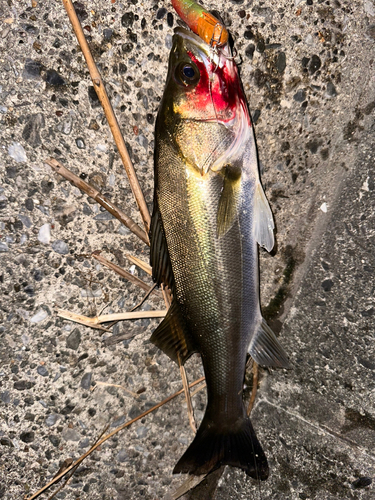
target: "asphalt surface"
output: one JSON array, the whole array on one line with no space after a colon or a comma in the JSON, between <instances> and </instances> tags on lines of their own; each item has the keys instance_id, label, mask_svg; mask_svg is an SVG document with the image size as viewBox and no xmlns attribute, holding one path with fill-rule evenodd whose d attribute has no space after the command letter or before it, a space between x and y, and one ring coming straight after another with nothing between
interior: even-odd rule
<instances>
[{"instance_id":1,"label":"asphalt surface","mask_svg":"<svg viewBox=\"0 0 375 500\"><path fill-rule=\"evenodd\" d=\"M248 1L215 2L235 40L242 80L255 125L263 183L275 217L277 245L271 256L261 250L261 296L264 313L292 360L294 370L262 370L252 421L270 462L270 479L259 484L234 469L219 470L183 498L191 500L278 499L282 500L374 499L375 462L374 259L375 13L374 1ZM0 498L13 500L31 495L53 478L65 461L79 458L109 425L111 430L148 409L182 387L178 368L148 341L159 320L144 319L119 323L107 334L58 318L58 308L89 315L130 310L144 293L96 262L90 255L95 250L150 283L150 279L125 257L130 253L148 261L148 248L95 203L52 171L43 161L52 156L106 194L112 201L141 224L128 182L62 3L9 0L0 4ZM80 19L107 88L150 209L152 205L154 123L163 88L176 16L167 2L117 2L90 1L77 6ZM156 499L168 498L184 480L172 475L173 467L193 438L181 396L110 439L84 461L71 480L56 494L56 498L89 500ZM190 382L203 375L198 358L186 363ZM196 419L201 420L205 406L204 390L193 397ZM144 310L161 308L164 304L155 294L143 306ZM103 342L114 334L128 337L117 344ZM245 381L251 387L251 373Z\"/></svg>"}]
</instances>

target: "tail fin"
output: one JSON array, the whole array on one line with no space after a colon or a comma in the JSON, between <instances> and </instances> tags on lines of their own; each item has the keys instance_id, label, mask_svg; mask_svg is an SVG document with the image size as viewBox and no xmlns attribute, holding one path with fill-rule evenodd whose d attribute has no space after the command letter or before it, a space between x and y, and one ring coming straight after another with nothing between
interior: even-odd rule
<instances>
[{"instance_id":1,"label":"tail fin","mask_svg":"<svg viewBox=\"0 0 375 500\"><path fill-rule=\"evenodd\" d=\"M245 417L241 417L230 427L224 428L216 424L205 417L203 420L194 440L176 465L174 469L173 473L186 473L198 475L208 474L223 465L228 465L241 468L243 470L254 479L263 480L267 479L269 473L267 461L266 457L258 440L249 418Z\"/></svg>"}]
</instances>

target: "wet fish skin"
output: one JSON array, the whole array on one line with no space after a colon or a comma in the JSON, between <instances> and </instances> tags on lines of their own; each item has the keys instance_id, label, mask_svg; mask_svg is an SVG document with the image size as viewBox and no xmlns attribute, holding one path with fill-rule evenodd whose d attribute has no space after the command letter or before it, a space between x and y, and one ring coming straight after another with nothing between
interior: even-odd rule
<instances>
[{"instance_id":1,"label":"wet fish skin","mask_svg":"<svg viewBox=\"0 0 375 500\"><path fill-rule=\"evenodd\" d=\"M247 352L251 353L256 361L269 365L288 366L287 358L272 332L265 324L260 312L258 277L257 242L269 248L273 245L273 225L272 216L259 181L256 148L247 107L236 68L229 52L215 56L211 48L190 32L177 28L170 57L167 81L156 124L155 175L154 209L151 227L151 262L155 282L168 284L173 294L173 303L167 316L150 339L177 362L184 363L193 352L200 352L205 372L208 398L205 416L193 442L175 467L174 472L206 474L223 464L239 467L256 480L268 478L267 460L245 411L242 399L243 383Z\"/></svg>"}]
</instances>

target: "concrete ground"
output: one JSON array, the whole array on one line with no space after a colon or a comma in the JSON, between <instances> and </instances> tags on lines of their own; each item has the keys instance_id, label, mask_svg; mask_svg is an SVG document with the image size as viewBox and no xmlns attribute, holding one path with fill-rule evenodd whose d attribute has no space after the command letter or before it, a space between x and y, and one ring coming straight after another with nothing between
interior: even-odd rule
<instances>
[{"instance_id":1,"label":"concrete ground","mask_svg":"<svg viewBox=\"0 0 375 500\"><path fill-rule=\"evenodd\" d=\"M227 468L213 474L184 499L369 500L375 498L375 437L374 256L375 18L375 0L288 0L270 1L220 0L204 4L220 11L234 38L244 87L255 124L263 181L277 224L277 250L271 255L261 251L261 293L264 314L277 332L294 366L293 371L262 370L252 421L270 462L270 478L259 485L237 470ZM130 310L144 293L89 257L95 249L127 270L132 266L125 254L134 254L148 261L148 248L91 200L52 171L43 161L52 156L110 196L111 200L140 223L129 185L61 1L5 0L0 5L0 451L0 498L15 500L30 496L50 480L65 461L81 456L109 424L113 429L181 388L178 368L148 341L159 320L145 319L117 324L112 331L128 338L111 346L104 340L112 335L67 322L56 315L59 308L88 315ZM152 207L154 123L166 75L168 54L177 17L166 1L86 1L76 5L81 21L111 98L148 204ZM69 483L55 497L63 499L166 499L184 479L172 476L173 467L192 439L182 396L110 439L85 460ZM197 357L186 363L190 382L203 374ZM197 419L203 418L205 396L202 390L193 399ZM155 295L142 307L146 310L164 307ZM143 270L133 272L150 283Z\"/></svg>"}]
</instances>

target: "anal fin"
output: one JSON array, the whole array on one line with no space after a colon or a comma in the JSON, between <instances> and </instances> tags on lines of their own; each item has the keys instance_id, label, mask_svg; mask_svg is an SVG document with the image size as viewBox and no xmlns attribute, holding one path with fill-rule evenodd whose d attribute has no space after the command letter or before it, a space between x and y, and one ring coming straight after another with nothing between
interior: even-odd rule
<instances>
[{"instance_id":1,"label":"anal fin","mask_svg":"<svg viewBox=\"0 0 375 500\"><path fill-rule=\"evenodd\" d=\"M188 358L195 352L197 351L194 347L189 330L186 325L181 313L178 303L174 299L164 319L153 333L150 340L155 345L171 358L175 362L183 365Z\"/></svg>"},{"instance_id":2,"label":"anal fin","mask_svg":"<svg viewBox=\"0 0 375 500\"><path fill-rule=\"evenodd\" d=\"M250 344L249 353L254 360L260 365L274 367L290 369L291 367L287 356L283 348L276 337L274 333L263 318L262 318L257 330Z\"/></svg>"}]
</instances>

